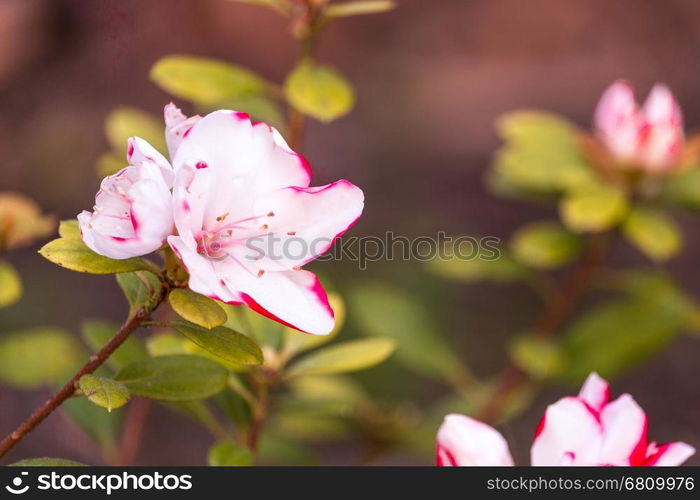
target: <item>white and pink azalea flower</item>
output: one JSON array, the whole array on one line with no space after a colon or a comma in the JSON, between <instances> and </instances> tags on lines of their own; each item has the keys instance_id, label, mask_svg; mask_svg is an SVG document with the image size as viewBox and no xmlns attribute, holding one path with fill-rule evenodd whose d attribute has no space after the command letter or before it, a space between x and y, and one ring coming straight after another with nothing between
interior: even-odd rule
<instances>
[{"instance_id":1,"label":"white and pink azalea flower","mask_svg":"<svg viewBox=\"0 0 700 500\"><path fill-rule=\"evenodd\" d=\"M311 172L307 161L289 148L280 134L267 124L252 122L246 114L228 110L217 111L200 118L188 118L172 109L166 108L167 129L176 179L173 191L173 211L177 234L169 237L168 242L190 272L189 287L197 292L230 304L243 304L283 324L311 334L327 334L333 329L334 317L325 292L316 276L301 267L321 254L361 216L364 203L363 192L348 181L342 180L320 187L309 187Z\"/></svg>"},{"instance_id":2,"label":"white and pink azalea flower","mask_svg":"<svg viewBox=\"0 0 700 500\"><path fill-rule=\"evenodd\" d=\"M634 90L629 83L620 80L613 83L603 94L597 106L594 117L595 133L616 161L630 167L639 167L648 171L667 171L678 164L684 143L683 122L682 112L674 96L665 84L655 84L641 109L636 100Z\"/></svg>"},{"instance_id":3,"label":"white and pink azalea flower","mask_svg":"<svg viewBox=\"0 0 700 500\"><path fill-rule=\"evenodd\" d=\"M585 382L578 396L564 398L549 406L537 429L531 451L531 466L575 465L596 466L678 466L695 453L695 448L682 442L659 445L647 440L647 416L629 394L624 394L611 402L608 383L593 372ZM491 427L466 416L453 414L447 416L437 435L437 464L447 466L481 465L486 466L507 466L513 463L506 441L500 433Z\"/></svg>"},{"instance_id":4,"label":"white and pink azalea flower","mask_svg":"<svg viewBox=\"0 0 700 500\"><path fill-rule=\"evenodd\" d=\"M174 174L168 161L146 141L137 137L133 137L128 140L127 167L104 179L96 196L93 212L84 211L77 216L83 240L88 247L97 253L115 259L123 259L148 254L160 248L173 230L172 199L171 190Z\"/></svg>"}]
</instances>

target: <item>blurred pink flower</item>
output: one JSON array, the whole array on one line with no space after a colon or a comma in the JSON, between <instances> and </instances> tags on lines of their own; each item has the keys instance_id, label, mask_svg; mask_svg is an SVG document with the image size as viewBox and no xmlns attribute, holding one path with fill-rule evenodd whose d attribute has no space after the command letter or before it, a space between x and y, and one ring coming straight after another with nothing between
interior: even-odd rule
<instances>
[{"instance_id":1,"label":"blurred pink flower","mask_svg":"<svg viewBox=\"0 0 700 500\"><path fill-rule=\"evenodd\" d=\"M173 174L170 164L162 155L143 139L133 137L129 139L127 159L129 165L115 174L104 179L96 196L93 212L84 211L77 216L83 240L87 246L97 253L115 259L124 259L151 253L162 246L167 236L173 233L171 190Z\"/></svg>"},{"instance_id":2,"label":"blurred pink flower","mask_svg":"<svg viewBox=\"0 0 700 500\"><path fill-rule=\"evenodd\" d=\"M618 466L673 466L681 464L695 453L695 448L682 442L659 445L647 441L647 416L630 395L624 394L611 402L608 383L594 373L589 376L577 397L566 397L549 406L537 429L531 451L531 465L536 466L571 465ZM447 416L437 435L437 464L444 466L488 465L505 466L513 464L506 441L498 431L487 425L465 416L452 414Z\"/></svg>"},{"instance_id":3,"label":"blurred pink flower","mask_svg":"<svg viewBox=\"0 0 700 500\"><path fill-rule=\"evenodd\" d=\"M655 85L641 108L637 104L634 91L630 84L624 81L616 81L603 94L596 108L594 119L595 132L607 149L618 162L632 166L638 166L647 171L665 171L677 165L684 143L683 121L681 109L668 87L662 84Z\"/></svg>"},{"instance_id":4,"label":"blurred pink flower","mask_svg":"<svg viewBox=\"0 0 700 500\"><path fill-rule=\"evenodd\" d=\"M291 150L282 137L275 129L263 123L252 123L247 114L224 110L213 112L200 119L185 118L166 107L166 116L171 115L169 130L178 137L169 141L175 151L172 160L176 177L173 193L173 212L178 235L167 239L190 273L189 285L192 290L227 303L243 304L285 325L311 334L328 334L334 326L334 317L325 292L314 274L300 268L327 250L335 239L352 226L362 213L365 197L360 189L344 180L320 187L309 187L311 172L305 159Z\"/></svg>"}]
</instances>

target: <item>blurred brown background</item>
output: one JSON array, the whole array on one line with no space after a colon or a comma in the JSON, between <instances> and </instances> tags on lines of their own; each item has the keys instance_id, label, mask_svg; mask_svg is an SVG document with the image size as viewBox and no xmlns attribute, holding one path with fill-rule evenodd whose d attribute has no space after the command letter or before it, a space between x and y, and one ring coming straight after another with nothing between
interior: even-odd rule
<instances>
[{"instance_id":1,"label":"blurred brown background","mask_svg":"<svg viewBox=\"0 0 700 500\"><path fill-rule=\"evenodd\" d=\"M691 129L700 124L700 3L695 0L569 0L401 0L399 9L391 13L340 20L325 32L320 43L319 59L338 67L356 86L358 105L349 116L328 126L313 123L307 131L305 152L315 167L315 185L346 177L364 188L368 200L365 213L354 234L380 234L387 230L410 235L446 233L506 236L525 221L554 215L547 209L494 199L483 186L482 177L498 142L492 128L497 115L514 108L533 107L556 111L587 127L598 95L614 78L629 78L644 95L655 81L666 81L677 94ZM216 57L249 67L279 82L293 65L295 46L282 19L266 9L219 0L0 0L0 190L18 190L37 200L44 209L66 219L91 206L99 181L94 173L95 159L108 148L103 132L103 117L116 105L134 105L158 114L170 98L148 81L148 69L161 55L181 53ZM21 304L0 312L0 332L43 324L61 325L76 331L83 317L122 318L126 308L112 279L70 273L44 261L31 247L8 256L25 279L26 293ZM504 340L530 323L537 301L520 287L469 287L439 283L433 278L427 287L450 295L450 307L437 312L446 331L479 375L495 374L505 359ZM631 392L649 413L653 440L684 440L700 448L700 342L684 336L650 363L614 382L613 393ZM159 409L152 419L138 464L201 464L211 439L187 421ZM49 454L97 464L101 459L87 439L58 413L13 451L10 460ZM546 404L571 389L555 388L539 396L529 411L504 429L518 459L525 463L534 427ZM0 386L0 433L5 434L46 398L45 392L21 393ZM689 291L700 293L697 265L700 240L692 235L697 219L680 213L679 218L691 238L684 254L670 264ZM416 279L390 265L374 264L365 272L416 287ZM351 446L327 450L330 463L351 462ZM620 244L614 258L631 263L644 262ZM417 386L415 400L427 397L425 387ZM338 280L353 279L353 273L346 269ZM689 463L700 464L698 455Z\"/></svg>"}]
</instances>

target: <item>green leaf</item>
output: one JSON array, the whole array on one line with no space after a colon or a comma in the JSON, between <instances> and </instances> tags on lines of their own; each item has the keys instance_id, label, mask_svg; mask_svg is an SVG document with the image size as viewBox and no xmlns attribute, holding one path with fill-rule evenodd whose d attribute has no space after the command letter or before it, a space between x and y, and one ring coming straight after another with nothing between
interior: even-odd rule
<instances>
[{"instance_id":1,"label":"green leaf","mask_svg":"<svg viewBox=\"0 0 700 500\"><path fill-rule=\"evenodd\" d=\"M67 381L84 360L84 353L76 339L69 333L61 329L50 327L40 327L31 329L4 334L0 338L0 379L10 385L28 389L58 384Z\"/></svg>"},{"instance_id":2,"label":"green leaf","mask_svg":"<svg viewBox=\"0 0 700 500\"><path fill-rule=\"evenodd\" d=\"M491 183L509 191L558 192L593 182L598 176L586 163L582 156L575 126L558 116L546 113L531 111L515 111L502 116L497 123L497 129L505 143L496 156L491 177Z\"/></svg>"},{"instance_id":3,"label":"green leaf","mask_svg":"<svg viewBox=\"0 0 700 500\"><path fill-rule=\"evenodd\" d=\"M532 377L539 380L549 378L561 372L566 361L559 348L553 343L545 339L541 339L530 335L518 337L512 341L509 348L510 355L517 365Z\"/></svg>"},{"instance_id":4,"label":"green leaf","mask_svg":"<svg viewBox=\"0 0 700 500\"><path fill-rule=\"evenodd\" d=\"M328 376L319 376L314 375L306 377L298 377L290 381L290 388L296 398L301 400L322 402L327 401L335 401L351 407L362 402L367 401L368 396L359 384L349 377L340 375Z\"/></svg>"},{"instance_id":5,"label":"green leaf","mask_svg":"<svg viewBox=\"0 0 700 500\"><path fill-rule=\"evenodd\" d=\"M391 0L359 0L342 3L336 3L328 6L324 13L328 18L341 17L379 13L385 12L396 8L396 2Z\"/></svg>"},{"instance_id":6,"label":"green leaf","mask_svg":"<svg viewBox=\"0 0 700 500\"><path fill-rule=\"evenodd\" d=\"M210 448L208 455L208 465L213 466L250 466L253 462L253 455L249 450L232 441L220 441Z\"/></svg>"},{"instance_id":7,"label":"green leaf","mask_svg":"<svg viewBox=\"0 0 700 500\"><path fill-rule=\"evenodd\" d=\"M171 325L190 340L208 352L230 363L242 365L260 365L263 361L263 355L258 345L245 335L225 327L218 327L208 330L190 323L180 322L175 322Z\"/></svg>"},{"instance_id":8,"label":"green leaf","mask_svg":"<svg viewBox=\"0 0 700 500\"><path fill-rule=\"evenodd\" d=\"M562 352L566 358L565 369L561 374L564 379L577 383L581 381L592 371L596 371L606 378L611 378L644 361L664 347L669 341L675 337L686 318L685 305L671 301L659 303L636 299L626 299L604 305L591 311L577 320L564 334L562 340Z\"/></svg>"},{"instance_id":9,"label":"green leaf","mask_svg":"<svg viewBox=\"0 0 700 500\"><path fill-rule=\"evenodd\" d=\"M227 377L227 372L221 365L199 356L187 355L168 355L154 358L134 363L127 366L120 371L115 378L126 385L130 392L137 395L154 399L169 401L184 401L208 398L223 390L226 385Z\"/></svg>"},{"instance_id":10,"label":"green leaf","mask_svg":"<svg viewBox=\"0 0 700 500\"><path fill-rule=\"evenodd\" d=\"M613 186L598 184L574 190L568 193L560 202L559 211L563 222L569 229L575 232L600 232L615 226L623 220L627 213L629 207L625 193Z\"/></svg>"},{"instance_id":11,"label":"green leaf","mask_svg":"<svg viewBox=\"0 0 700 500\"><path fill-rule=\"evenodd\" d=\"M304 357L290 367L287 376L292 377L302 375L325 375L362 370L380 363L390 356L396 348L396 344L392 339L384 338L373 338L346 342L322 349Z\"/></svg>"},{"instance_id":12,"label":"green leaf","mask_svg":"<svg viewBox=\"0 0 700 500\"><path fill-rule=\"evenodd\" d=\"M106 362L113 370L117 371L132 363L147 359L148 357L146 350L141 341L133 336L129 336L110 356ZM106 321L100 320L87 320L82 324L81 333L83 338L92 351L98 351L103 348L116 333L119 325Z\"/></svg>"},{"instance_id":13,"label":"green leaf","mask_svg":"<svg viewBox=\"0 0 700 500\"><path fill-rule=\"evenodd\" d=\"M126 162L121 154L119 155L113 152L109 152L101 154L97 160L96 171L98 177L106 177L114 174L118 172L126 166Z\"/></svg>"},{"instance_id":14,"label":"green leaf","mask_svg":"<svg viewBox=\"0 0 700 500\"><path fill-rule=\"evenodd\" d=\"M45 467L65 467L86 466L86 464L66 459L59 458L41 457L39 458L34 458L24 459L8 465L12 467L30 467L34 466Z\"/></svg>"},{"instance_id":15,"label":"green leaf","mask_svg":"<svg viewBox=\"0 0 700 500\"><path fill-rule=\"evenodd\" d=\"M148 337L146 340L146 347L149 355L153 357L174 354L185 354L188 352L186 346L189 341L176 334L168 332L161 333L157 333Z\"/></svg>"},{"instance_id":16,"label":"green leaf","mask_svg":"<svg viewBox=\"0 0 700 500\"><path fill-rule=\"evenodd\" d=\"M150 77L155 83L168 92L176 96L204 106L218 104L225 101L262 93L266 90L267 83L254 73L248 70L222 61L191 56L168 56L159 60L151 70Z\"/></svg>"},{"instance_id":17,"label":"green leaf","mask_svg":"<svg viewBox=\"0 0 700 500\"><path fill-rule=\"evenodd\" d=\"M288 76L284 85L285 94L291 105L301 112L324 122L330 122L348 113L354 105L354 94L351 86L340 74L330 67L320 66L308 60L299 64Z\"/></svg>"},{"instance_id":18,"label":"green leaf","mask_svg":"<svg viewBox=\"0 0 700 500\"><path fill-rule=\"evenodd\" d=\"M421 303L400 289L387 284L366 282L354 288L349 296L352 318L358 322L359 330L363 334L395 339L397 345L396 360L426 376L437 377L453 381L466 378L467 374L455 352L440 334L430 314Z\"/></svg>"},{"instance_id":19,"label":"green leaf","mask_svg":"<svg viewBox=\"0 0 700 500\"><path fill-rule=\"evenodd\" d=\"M128 402L130 395L128 390L125 385L112 379L86 374L81 377L78 382L78 386L85 396L92 402L98 406L105 408L110 412L114 409L122 406Z\"/></svg>"},{"instance_id":20,"label":"green leaf","mask_svg":"<svg viewBox=\"0 0 700 500\"><path fill-rule=\"evenodd\" d=\"M556 269L564 266L573 260L579 253L581 245L580 239L575 235L570 233L557 222L534 222L521 228L514 234L510 243L511 252L518 261L528 266L538 269Z\"/></svg>"},{"instance_id":21,"label":"green leaf","mask_svg":"<svg viewBox=\"0 0 700 500\"><path fill-rule=\"evenodd\" d=\"M88 248L81 240L72 238L58 238L44 245L38 252L46 259L60 266L74 271L95 274L108 274L144 270L152 271L155 265L141 258L132 258L120 260L112 259L99 255Z\"/></svg>"},{"instance_id":22,"label":"green leaf","mask_svg":"<svg viewBox=\"0 0 700 500\"><path fill-rule=\"evenodd\" d=\"M700 209L700 167L696 167L685 170L673 175L666 177L660 196L666 202L695 209Z\"/></svg>"},{"instance_id":23,"label":"green leaf","mask_svg":"<svg viewBox=\"0 0 700 500\"><path fill-rule=\"evenodd\" d=\"M226 322L227 316L224 310L220 307L216 301L202 295L189 290L181 289L175 289L170 293L169 298L170 305L176 313L186 320L202 327L209 329L219 326Z\"/></svg>"},{"instance_id":24,"label":"green leaf","mask_svg":"<svg viewBox=\"0 0 700 500\"><path fill-rule=\"evenodd\" d=\"M145 140L163 154L168 153L163 132L164 128L162 119L154 116L137 108L129 107L118 107L110 112L105 121L105 133L113 151L120 156L122 167L126 166L126 158L127 142L130 137L136 136Z\"/></svg>"},{"instance_id":25,"label":"green leaf","mask_svg":"<svg viewBox=\"0 0 700 500\"><path fill-rule=\"evenodd\" d=\"M59 236L63 238L70 239L81 239L81 236L79 226L77 219L71 219L67 220L60 221L58 229Z\"/></svg>"},{"instance_id":26,"label":"green leaf","mask_svg":"<svg viewBox=\"0 0 700 500\"><path fill-rule=\"evenodd\" d=\"M152 273L144 271L136 271L138 272L121 273L116 275L116 279L126 298L130 306L130 316L134 313L154 299L154 298L160 290L161 284L159 278Z\"/></svg>"},{"instance_id":27,"label":"green leaf","mask_svg":"<svg viewBox=\"0 0 700 500\"><path fill-rule=\"evenodd\" d=\"M528 269L518 262L509 254L503 250L499 250L499 256L493 259L486 259L482 256L464 257L455 254L452 250L448 250L442 259L439 255L427 263L430 272L443 278L459 282L472 283L483 281L491 281L501 283L508 283L522 280L528 276Z\"/></svg>"},{"instance_id":28,"label":"green leaf","mask_svg":"<svg viewBox=\"0 0 700 500\"><path fill-rule=\"evenodd\" d=\"M661 262L670 259L679 253L683 244L683 235L672 219L655 210L643 208L635 208L630 213L623 225L623 233L627 240L653 261Z\"/></svg>"},{"instance_id":29,"label":"green leaf","mask_svg":"<svg viewBox=\"0 0 700 500\"><path fill-rule=\"evenodd\" d=\"M284 116L282 110L278 101L265 95L250 95L234 99L231 99L205 107L205 108L220 109L232 109L250 114L251 120L262 121L277 128L279 131L284 130L285 126Z\"/></svg>"},{"instance_id":30,"label":"green leaf","mask_svg":"<svg viewBox=\"0 0 700 500\"><path fill-rule=\"evenodd\" d=\"M12 265L3 260L0 260L0 307L6 307L14 304L20 300L23 290L21 278Z\"/></svg>"}]
</instances>

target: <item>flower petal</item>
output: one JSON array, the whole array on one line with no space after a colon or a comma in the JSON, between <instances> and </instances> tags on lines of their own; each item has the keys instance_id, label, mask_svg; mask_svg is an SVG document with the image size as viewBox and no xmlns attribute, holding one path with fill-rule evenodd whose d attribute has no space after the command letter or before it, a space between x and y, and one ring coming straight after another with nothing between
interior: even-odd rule
<instances>
[{"instance_id":1,"label":"flower petal","mask_svg":"<svg viewBox=\"0 0 700 500\"><path fill-rule=\"evenodd\" d=\"M174 158L177 150L184 137L188 134L189 130L202 118L198 115L188 117L183 114L181 110L171 102L164 107L165 135L166 141L170 158Z\"/></svg>"},{"instance_id":2,"label":"flower petal","mask_svg":"<svg viewBox=\"0 0 700 500\"><path fill-rule=\"evenodd\" d=\"M601 426L588 404L581 399L573 397L566 397L548 407L544 416L538 428L531 450L531 465L536 466L554 466L571 459L568 455L574 456L573 465L584 465L597 463L598 450L602 437L602 431Z\"/></svg>"},{"instance_id":3,"label":"flower petal","mask_svg":"<svg viewBox=\"0 0 700 500\"><path fill-rule=\"evenodd\" d=\"M630 160L634 158L641 138L640 134L643 126L643 120L635 99L634 89L626 81L618 80L606 89L599 101L594 116L594 125L597 133L610 151L622 160Z\"/></svg>"},{"instance_id":4,"label":"flower petal","mask_svg":"<svg viewBox=\"0 0 700 500\"><path fill-rule=\"evenodd\" d=\"M190 247L181 236L170 236L167 241L173 250L183 263L190 276L188 285L191 290L219 301L234 304L241 304L240 297L226 288L218 274L218 270L215 266L216 262L199 255L194 248Z\"/></svg>"},{"instance_id":5,"label":"flower petal","mask_svg":"<svg viewBox=\"0 0 700 500\"><path fill-rule=\"evenodd\" d=\"M675 442L658 446L659 447L653 446L649 457L647 458L646 465L651 466L678 466L685 462L690 457L695 454L695 448L683 442Z\"/></svg>"},{"instance_id":6,"label":"flower petal","mask_svg":"<svg viewBox=\"0 0 700 500\"><path fill-rule=\"evenodd\" d=\"M144 139L135 136L128 139L127 156L127 160L130 165L137 166L147 162L155 163L161 170L161 174L168 187L172 187L174 177L172 167L166 158Z\"/></svg>"},{"instance_id":7,"label":"flower petal","mask_svg":"<svg viewBox=\"0 0 700 500\"><path fill-rule=\"evenodd\" d=\"M288 186L308 186L310 181L310 170L305 159L290 150L274 129L263 123L253 124L246 114L228 110L220 110L207 115L197 122L183 139L173 158L173 166L176 171L184 165L195 166L199 165L217 169L231 179L238 179L244 188L241 193L261 193Z\"/></svg>"},{"instance_id":8,"label":"flower petal","mask_svg":"<svg viewBox=\"0 0 700 500\"><path fill-rule=\"evenodd\" d=\"M253 310L285 325L309 334L320 335L328 335L332 330L335 323L333 310L330 306L326 293L316 276L308 270L267 272L259 276L252 276L248 274L248 279L241 279L246 274L239 274L233 279L233 283L240 294L241 300Z\"/></svg>"},{"instance_id":9,"label":"flower petal","mask_svg":"<svg viewBox=\"0 0 700 500\"><path fill-rule=\"evenodd\" d=\"M592 372L587 378L579 393L578 397L584 401L593 409L599 413L607 402L608 403L610 396L610 391L608 383L596 373Z\"/></svg>"},{"instance_id":10,"label":"flower petal","mask_svg":"<svg viewBox=\"0 0 700 500\"><path fill-rule=\"evenodd\" d=\"M674 125L681 128L683 121L681 109L673 94L667 86L663 84L657 83L652 89L645 102L642 109L645 120L651 125Z\"/></svg>"},{"instance_id":11,"label":"flower petal","mask_svg":"<svg viewBox=\"0 0 700 500\"><path fill-rule=\"evenodd\" d=\"M343 234L355 223L362 213L364 205L364 196L362 190L344 179L325 186L308 188L290 187L276 191L255 201L253 212L275 215L266 219L266 228L269 234L250 241L249 246L256 256L264 253L263 261L257 265L268 270L290 270L297 266L302 266L328 250L335 240Z\"/></svg>"},{"instance_id":12,"label":"flower petal","mask_svg":"<svg viewBox=\"0 0 700 500\"><path fill-rule=\"evenodd\" d=\"M647 418L644 412L629 394L624 394L604 407L600 414L601 421L603 428L603 438L599 457L600 463L615 465L643 465L647 447Z\"/></svg>"},{"instance_id":13,"label":"flower petal","mask_svg":"<svg viewBox=\"0 0 700 500\"><path fill-rule=\"evenodd\" d=\"M436 457L438 466L513 466L513 460L509 451L507 442L500 433L488 425L466 416L458 414L451 414L446 416L437 434L437 446Z\"/></svg>"}]
</instances>

